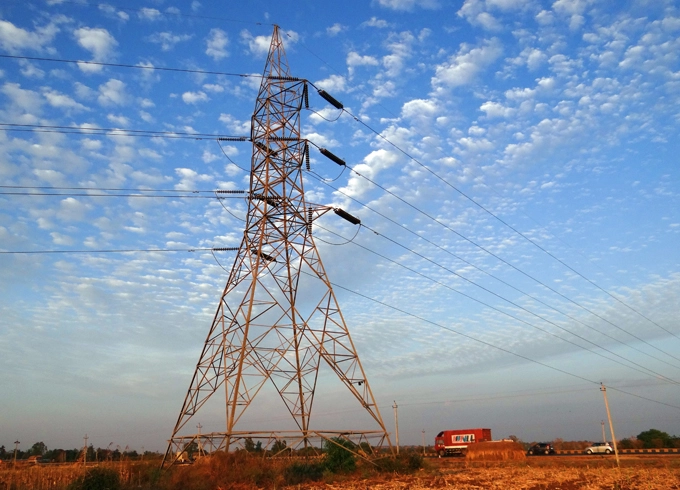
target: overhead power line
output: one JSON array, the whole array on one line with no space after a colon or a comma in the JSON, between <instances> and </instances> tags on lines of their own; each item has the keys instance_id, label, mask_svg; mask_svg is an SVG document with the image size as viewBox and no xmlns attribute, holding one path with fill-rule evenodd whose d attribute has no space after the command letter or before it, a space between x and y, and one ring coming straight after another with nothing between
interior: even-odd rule
<instances>
[{"instance_id":1,"label":"overhead power line","mask_svg":"<svg viewBox=\"0 0 680 490\"><path fill-rule=\"evenodd\" d=\"M628 368L657 379L661 378L670 383L678 385L679 382L612 351L539 315L516 303L495 293L480 285L454 272L442 265L425 257L372 229L362 225L377 235L382 236L410 252L451 273L508 303L518 309L537 317L543 321L600 349L628 363L624 363L583 346L573 341L560 336L528 321L511 314L499 308L472 296L414 269L356 242L353 244L385 260L409 271L430 281L477 303L512 319L576 347ZM336 235L340 235L317 225L318 227Z\"/></svg>"},{"instance_id":2,"label":"overhead power line","mask_svg":"<svg viewBox=\"0 0 680 490\"><path fill-rule=\"evenodd\" d=\"M550 304L528 293L458 255L430 240L426 237L403 225L371 206L360 201L315 175L312 176L330 188L386 220L397 226L402 230L407 232L435 247L439 250L459 260L465 264L508 287L545 306L571 320L599 334L655 360L675 368L679 367L633 345L627 343L603 331L596 328ZM386 238L384 234L378 234ZM399 243L399 246L404 246Z\"/></svg>"},{"instance_id":3,"label":"overhead power line","mask_svg":"<svg viewBox=\"0 0 680 490\"><path fill-rule=\"evenodd\" d=\"M0 185L0 189L14 189L10 191L0 191L0 195L37 196L57 196L80 197L121 197L144 198L171 198L194 199L213 199L222 200L232 198L239 198L248 193L244 190L233 190L221 189L209 191L157 189L111 188L83 187L34 186L22 186ZM89 191L80 193L68 192L62 192L67 190ZM42 190L42 192L28 192L34 189ZM62 191L60 192L45 192L45 190ZM112 194L108 193L94 193L97 192L116 192ZM200 195L209 193L213 195ZM18 192L19 188L24 192ZM164 194L171 192L175 194Z\"/></svg>"},{"instance_id":4,"label":"overhead power line","mask_svg":"<svg viewBox=\"0 0 680 490\"><path fill-rule=\"evenodd\" d=\"M641 342L673 359L680 361L680 358L654 345L635 334L617 325L591 309L584 306L535 277L499 256L473 240L452 228L395 193L348 165L348 167L354 173L382 190L439 225L450 231L469 243L495 258L504 264L573 304L595 316L601 320Z\"/></svg>"},{"instance_id":5,"label":"overhead power line","mask_svg":"<svg viewBox=\"0 0 680 490\"><path fill-rule=\"evenodd\" d=\"M552 258L599 290L655 326L676 338L680 339L680 336L661 325L638 310L603 288L580 272L570 266L543 247L492 212L468 195L452 184L412 155L404 150L356 116L344 108L340 102L332 100L328 101L337 108L346 113L355 120L403 154L408 158L419 165L438 179L453 189L472 203L490 215ZM323 63L337 73L342 73L301 42L300 44ZM382 104L377 104L393 116L398 116ZM368 94L359 88L366 96Z\"/></svg>"},{"instance_id":6,"label":"overhead power line","mask_svg":"<svg viewBox=\"0 0 680 490\"><path fill-rule=\"evenodd\" d=\"M529 357L492 343L478 338L442 324L427 319L419 315L410 312L401 308L371 297L335 283L331 283L333 287L338 288L360 297L408 316L441 329L455 334L513 356L580 380L585 381L591 384L600 385L599 381L593 380ZM662 405L672 408L680 410L680 406L671 404L632 393L619 389L610 388L617 392Z\"/></svg>"},{"instance_id":7,"label":"overhead power line","mask_svg":"<svg viewBox=\"0 0 680 490\"><path fill-rule=\"evenodd\" d=\"M45 125L6 123L0 123L0 130L5 131L30 132L45 132L65 134L95 135L108 136L138 137L184 139L218 139L222 141L245 142L251 139L246 136L237 136L206 133L174 131L165 131L143 130L116 128L83 127L71 126Z\"/></svg>"},{"instance_id":8,"label":"overhead power line","mask_svg":"<svg viewBox=\"0 0 680 490\"><path fill-rule=\"evenodd\" d=\"M680 340L680 336L662 326L653 320L649 318L636 309L612 294L553 254L539 244L504 220L434 171L415 157L406 151L346 109L341 108L345 112L357 122L362 125L401 153L424 169L429 173L462 196L477 207L492 217L528 242L578 276L619 303L654 325ZM370 179L356 172L354 172L376 185L378 185ZM639 340L648 343L642 339L635 337ZM680 359L674 356L670 356L678 360ZM385 187L379 186L384 190L386 191ZM635 336L627 331L630 335ZM668 353L661 351L668 355ZM519 271L515 266L514 268Z\"/></svg>"},{"instance_id":9,"label":"overhead power line","mask_svg":"<svg viewBox=\"0 0 680 490\"><path fill-rule=\"evenodd\" d=\"M0 254L91 254L114 253L139 253L162 252L188 252L209 251L214 252L233 251L237 251L239 247L214 247L212 248L169 248L163 249L159 248L151 249L110 249L76 250L45 250L23 251L0 251Z\"/></svg>"},{"instance_id":10,"label":"overhead power line","mask_svg":"<svg viewBox=\"0 0 680 490\"><path fill-rule=\"evenodd\" d=\"M68 59L41 57L24 56L14 55L0 54L0 58L15 59L22 59L32 61L40 61L64 63L69 63L111 67L158 71L177 72L184 73L217 75L238 77L245 78L262 78L261 74L248 74L207 70L189 69L166 67L157 67L152 65L113 63Z\"/></svg>"}]
</instances>

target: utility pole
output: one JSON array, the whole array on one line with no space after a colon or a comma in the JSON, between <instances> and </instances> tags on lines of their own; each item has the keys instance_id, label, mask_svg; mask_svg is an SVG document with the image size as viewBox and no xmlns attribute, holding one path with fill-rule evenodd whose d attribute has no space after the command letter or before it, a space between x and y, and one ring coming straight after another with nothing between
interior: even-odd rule
<instances>
[{"instance_id":1,"label":"utility pole","mask_svg":"<svg viewBox=\"0 0 680 490\"><path fill-rule=\"evenodd\" d=\"M201 437L201 430L202 426L199 421L196 427L197 427L198 431L198 454L199 456L203 456L202 446Z\"/></svg>"},{"instance_id":2,"label":"utility pole","mask_svg":"<svg viewBox=\"0 0 680 490\"><path fill-rule=\"evenodd\" d=\"M86 465L87 461L87 451L88 447L87 443L88 439L87 433L84 437L84 443L85 441L84 450L84 466Z\"/></svg>"},{"instance_id":3,"label":"utility pole","mask_svg":"<svg viewBox=\"0 0 680 490\"><path fill-rule=\"evenodd\" d=\"M16 440L15 443L14 460L14 465L16 465L16 461L17 457L18 446L20 443L20 441Z\"/></svg>"},{"instance_id":4,"label":"utility pole","mask_svg":"<svg viewBox=\"0 0 680 490\"><path fill-rule=\"evenodd\" d=\"M424 457L426 453L425 438L425 431L423 428L422 433L422 439L423 451L423 455Z\"/></svg>"},{"instance_id":5,"label":"utility pole","mask_svg":"<svg viewBox=\"0 0 680 490\"><path fill-rule=\"evenodd\" d=\"M398 406L395 400L394 402L393 408L394 410L395 424L396 450L396 454L399 455L399 438L398 417Z\"/></svg>"},{"instance_id":6,"label":"utility pole","mask_svg":"<svg viewBox=\"0 0 680 490\"><path fill-rule=\"evenodd\" d=\"M614 429L607 398L606 391L606 387L601 382L601 386L600 390L602 391L603 395L611 433L613 442L617 465L620 469L619 453L618 453L616 437L615 436Z\"/></svg>"},{"instance_id":7,"label":"utility pole","mask_svg":"<svg viewBox=\"0 0 680 490\"><path fill-rule=\"evenodd\" d=\"M606 442L605 425L604 421L602 419L601 423L602 433L602 441L605 442Z\"/></svg>"}]
</instances>

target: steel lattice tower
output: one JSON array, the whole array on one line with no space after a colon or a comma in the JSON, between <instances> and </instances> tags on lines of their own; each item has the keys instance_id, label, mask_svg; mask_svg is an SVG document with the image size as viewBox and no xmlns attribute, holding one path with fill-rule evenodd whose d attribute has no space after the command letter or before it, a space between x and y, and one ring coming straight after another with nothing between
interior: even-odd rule
<instances>
[{"instance_id":1,"label":"steel lattice tower","mask_svg":"<svg viewBox=\"0 0 680 490\"><path fill-rule=\"evenodd\" d=\"M279 31L275 26L251 125L252 155L247 218L243 237L166 452L164 463L172 463L188 444L195 441L208 450L227 450L249 438L265 439L265 445L286 436L290 448L306 446L313 440L340 437L359 442L377 438L373 446L391 445L386 429L312 236L312 221L332 208L307 204L303 187L303 171L309 158L307 142L300 137L300 114L307 97L307 82L290 76L287 60ZM376 430L318 430L309 426L319 372L323 364L331 369L372 418ZM238 421L266 383L273 383L298 429L291 431L237 431ZM223 385L226 392L226 432L180 435L188 422Z\"/></svg>"}]
</instances>

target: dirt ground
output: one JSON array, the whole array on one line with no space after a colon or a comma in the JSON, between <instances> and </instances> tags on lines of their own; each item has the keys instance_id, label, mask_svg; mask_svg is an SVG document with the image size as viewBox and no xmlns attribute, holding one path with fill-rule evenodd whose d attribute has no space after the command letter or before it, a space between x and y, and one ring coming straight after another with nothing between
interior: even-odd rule
<instances>
[{"instance_id":1,"label":"dirt ground","mask_svg":"<svg viewBox=\"0 0 680 490\"><path fill-rule=\"evenodd\" d=\"M376 479L313 485L305 488L312 489L362 490L367 489L385 490L390 489L414 490L443 488L465 490L636 490L680 490L680 457L636 456L622 456L620 471L613 457L588 457L582 456L532 457L522 462L479 463L469 464L461 458L426 459L427 467L416 475L408 476L386 476Z\"/></svg>"}]
</instances>

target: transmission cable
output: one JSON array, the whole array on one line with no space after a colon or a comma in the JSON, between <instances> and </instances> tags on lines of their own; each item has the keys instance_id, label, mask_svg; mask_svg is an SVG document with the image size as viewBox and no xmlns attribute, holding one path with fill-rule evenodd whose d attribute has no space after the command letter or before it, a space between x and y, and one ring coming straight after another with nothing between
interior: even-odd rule
<instances>
[{"instance_id":1,"label":"transmission cable","mask_svg":"<svg viewBox=\"0 0 680 490\"><path fill-rule=\"evenodd\" d=\"M495 214L471 197L445 179L416 158L360 119L345 108L340 104L337 105L330 101L334 106L347 113L350 117L410 159L465 198L514 232L574 273L616 301L646 320L672 336L680 339L680 336L662 326L625 302L613 295L590 279L557 257L546 249ZM301 43L309 52L335 71L339 73L334 67L317 55L303 43ZM320 90L313 83L309 82L315 89ZM388 112L393 115L391 111L380 104ZM638 339L646 343L646 340Z\"/></svg>"},{"instance_id":2,"label":"transmission cable","mask_svg":"<svg viewBox=\"0 0 680 490\"><path fill-rule=\"evenodd\" d=\"M433 261L404 246L394 242L408 251L457 276L466 281L524 311L600 349L640 368L638 369L585 347L573 341L564 338L552 332L513 315L444 283L415 270L365 246L358 243L353 244L383 259L450 290L477 303L558 339L599 356L603 358L646 375L653 375L656 379L660 377L675 385L680 383L638 363L618 354L567 329L501 296ZM392 241L392 240L366 226L361 225L376 234ZM337 233L317 225L322 229L339 236Z\"/></svg>"},{"instance_id":3,"label":"transmission cable","mask_svg":"<svg viewBox=\"0 0 680 490\"><path fill-rule=\"evenodd\" d=\"M678 366L644 351L634 346L616 338L581 321L553 306L529 294L488 272L463 258L444 248L412 230L404 227L396 221L368 205L347 194L341 190L329 184L312 172L316 179L325 184L332 189L394 224L432 245L467 264L485 274L495 279L505 285L517 291L574 321L604 336L651 358L675 368L678 368ZM588 311L579 304L575 303L578 306Z\"/></svg>"},{"instance_id":4,"label":"transmission cable","mask_svg":"<svg viewBox=\"0 0 680 490\"><path fill-rule=\"evenodd\" d=\"M334 287L348 292L362 298L416 319L420 321L450 332L484 345L527 361L536 364L577 379L601 386L600 382L582 376L559 368L537 360L475 337L455 329L427 319L423 317L377 299L332 282L330 284ZM680 406L674 405L635 394L616 388L611 388L608 384L607 388L625 394L666 406L680 410ZM312 275L306 272L305 273L311 276Z\"/></svg>"},{"instance_id":5,"label":"transmission cable","mask_svg":"<svg viewBox=\"0 0 680 490\"><path fill-rule=\"evenodd\" d=\"M163 138L178 139L192 139L196 140L213 139L219 138L220 141L227 141L242 142L249 141L250 137L242 136L224 135L209 133L188 132L176 131L162 131L113 128L88 127L48 125L6 123L0 123L0 131L7 131L32 132L43 132L65 134L75 134L89 136L109 136Z\"/></svg>"},{"instance_id":6,"label":"transmission cable","mask_svg":"<svg viewBox=\"0 0 680 490\"><path fill-rule=\"evenodd\" d=\"M186 252L209 251L213 252L234 251L238 251L239 247L214 247L210 248L190 248L186 249L180 248L167 248L163 249L159 248L153 249L114 249L80 250L45 250L23 251L0 251L0 254L90 254L113 253L128 253L137 252L141 253L154 252Z\"/></svg>"},{"instance_id":7,"label":"transmission cable","mask_svg":"<svg viewBox=\"0 0 680 490\"><path fill-rule=\"evenodd\" d=\"M342 110L359 123L389 144L449 187L457 192L476 206L527 241L577 275L616 301L667 333L679 339L679 336L650 319L639 311L605 290L593 281L560 259L520 231L489 210L477 201L449 182L409 153L394 143L344 108ZM362 177L372 182L372 181L363 175ZM637 337L639 341L647 342Z\"/></svg>"},{"instance_id":8,"label":"transmission cable","mask_svg":"<svg viewBox=\"0 0 680 490\"><path fill-rule=\"evenodd\" d=\"M245 78L263 78L263 75L257 74L247 74L206 70L188 69L165 67L158 67L151 65L134 65L118 63L112 63L78 60L41 57L24 56L14 55L0 54L0 58L17 59L21 59L33 61L41 61L65 63L71 63L100 66L123 68L128 68L146 70L153 70L197 74L229 76Z\"/></svg>"},{"instance_id":9,"label":"transmission cable","mask_svg":"<svg viewBox=\"0 0 680 490\"><path fill-rule=\"evenodd\" d=\"M357 171L354 167L348 166L352 172L361 177L382 190L431 220L488 254L535 282L539 284L573 304L581 308L614 327L656 350L680 362L680 358L669 353L610 321L588 308L582 305L563 294L526 272L522 270L476 242L443 223L428 213L422 210L368 177Z\"/></svg>"}]
</instances>

